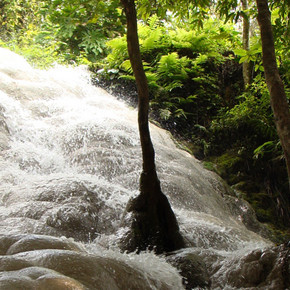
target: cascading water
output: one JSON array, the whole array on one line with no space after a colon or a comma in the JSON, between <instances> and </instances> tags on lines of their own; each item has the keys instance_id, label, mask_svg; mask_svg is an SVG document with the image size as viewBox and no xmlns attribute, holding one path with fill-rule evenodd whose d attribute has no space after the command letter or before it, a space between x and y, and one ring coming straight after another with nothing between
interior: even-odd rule
<instances>
[{"instance_id":1,"label":"cascading water","mask_svg":"<svg viewBox=\"0 0 290 290\"><path fill-rule=\"evenodd\" d=\"M136 112L101 89L89 84L89 74L84 67L72 68L56 67L47 71L32 69L23 58L7 50L0 48L0 166L1 170L0 203L0 289L183 289L181 277L176 269L166 262L165 257L157 257L153 253L131 254L121 254L118 249L118 241L126 229L120 227L120 221L129 198L138 193L141 158ZM163 191L168 197L178 220L183 235L190 247L175 253L176 257L191 254L198 256L203 260L210 276L213 289L228 289L241 288L239 283L231 281L233 274L244 267L241 261L253 250L262 253L264 248L271 248L271 243L247 228L242 221L250 217L251 209L235 197L227 195L227 189L215 174L203 168L201 163L186 152L177 148L170 135L163 130L151 124L151 133L156 153L157 169ZM259 224L252 218L252 224L259 230Z\"/></svg>"}]
</instances>

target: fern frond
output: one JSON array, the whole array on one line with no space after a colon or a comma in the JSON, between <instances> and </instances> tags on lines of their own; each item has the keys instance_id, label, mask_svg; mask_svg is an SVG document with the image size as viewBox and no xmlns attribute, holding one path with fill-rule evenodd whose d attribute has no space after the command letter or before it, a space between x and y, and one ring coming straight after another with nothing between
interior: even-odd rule
<instances>
[{"instance_id":1,"label":"fern frond","mask_svg":"<svg viewBox=\"0 0 290 290\"><path fill-rule=\"evenodd\" d=\"M186 71L186 67L189 63L189 60L185 57L179 58L178 54L175 52L171 53L167 54L169 55L163 55L158 63L158 66L157 71L160 77L164 79L165 83L174 82L176 83L170 86L175 87L180 86L182 80L188 79L188 75Z\"/></svg>"},{"instance_id":2,"label":"fern frond","mask_svg":"<svg viewBox=\"0 0 290 290\"><path fill-rule=\"evenodd\" d=\"M130 60L126 60L121 64L121 68L125 70L127 72L131 74L133 73L133 70L131 65Z\"/></svg>"}]
</instances>

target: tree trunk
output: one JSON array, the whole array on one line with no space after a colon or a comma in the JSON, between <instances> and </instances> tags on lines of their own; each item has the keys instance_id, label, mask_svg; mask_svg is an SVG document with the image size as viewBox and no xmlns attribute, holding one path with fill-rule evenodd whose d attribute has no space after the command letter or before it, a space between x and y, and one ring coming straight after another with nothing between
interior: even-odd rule
<instances>
[{"instance_id":1,"label":"tree trunk","mask_svg":"<svg viewBox=\"0 0 290 290\"><path fill-rule=\"evenodd\" d=\"M258 20L260 28L262 44L263 60L266 81L270 94L271 105L273 112L278 135L281 143L285 158L288 175L289 187L290 185L290 113L285 91L284 86L279 74L276 60L274 42L271 20L271 14L269 9L267 0L256 0L258 11Z\"/></svg>"},{"instance_id":2,"label":"tree trunk","mask_svg":"<svg viewBox=\"0 0 290 290\"><path fill-rule=\"evenodd\" d=\"M249 47L250 29L250 18L249 18L247 10L248 10L248 0L243 0L241 1L242 5L242 9L246 15L243 15L243 49L247 51L249 51ZM252 79L252 65L250 61L246 61L244 62L243 63L243 75L244 83L245 87L251 83Z\"/></svg>"},{"instance_id":3,"label":"tree trunk","mask_svg":"<svg viewBox=\"0 0 290 290\"><path fill-rule=\"evenodd\" d=\"M127 23L127 43L129 56L136 82L138 94L138 122L142 153L142 172L140 180L140 195L129 202L126 210L131 213L130 218L131 228L126 237L121 242L121 249L129 251L140 251L148 248L154 250L158 253L166 251L172 251L183 247L184 243L179 231L177 221L166 196L162 193L159 180L156 172L155 161L155 154L150 135L148 118L149 106L149 92L147 80L143 67L138 37L136 9L134 0L121 0L126 15Z\"/></svg>"}]
</instances>

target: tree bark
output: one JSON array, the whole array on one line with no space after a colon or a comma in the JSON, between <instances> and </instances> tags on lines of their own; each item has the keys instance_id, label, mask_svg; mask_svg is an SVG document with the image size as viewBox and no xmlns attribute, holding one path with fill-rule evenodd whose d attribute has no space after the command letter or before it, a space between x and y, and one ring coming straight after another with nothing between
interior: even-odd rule
<instances>
[{"instance_id":1,"label":"tree bark","mask_svg":"<svg viewBox=\"0 0 290 290\"><path fill-rule=\"evenodd\" d=\"M269 90L272 110L274 115L274 119L278 135L281 143L285 158L288 175L289 186L290 188L290 113L286 95L283 83L280 77L276 61L274 41L271 20L271 15L267 0L256 0L258 11L258 20L260 28L262 44L263 62L265 74L266 82Z\"/></svg>"},{"instance_id":2,"label":"tree bark","mask_svg":"<svg viewBox=\"0 0 290 290\"><path fill-rule=\"evenodd\" d=\"M136 82L138 94L138 122L142 153L142 171L140 179L140 194L135 198L129 201L126 211L131 213L130 218L130 230L127 235L121 242L120 246L123 250L130 251L151 249L158 253L172 251L180 248L184 246L184 242L179 230L176 218L166 197L161 191L160 182L157 175L155 163L155 154L150 135L148 115L149 111L149 92L147 79L143 67L138 37L136 9L134 0L121 0L125 12L127 23L127 43L129 56Z\"/></svg>"},{"instance_id":3,"label":"tree bark","mask_svg":"<svg viewBox=\"0 0 290 290\"><path fill-rule=\"evenodd\" d=\"M121 0L124 7L127 20L127 39L128 51L131 64L134 74L136 82L138 94L138 118L139 132L141 144L143 161L143 172L150 172L155 171L155 154L152 142L151 141L150 135L148 118L149 106L149 93L147 79L144 71L140 52L138 36L137 23L137 19L135 5L134 0Z\"/></svg>"},{"instance_id":4,"label":"tree bark","mask_svg":"<svg viewBox=\"0 0 290 290\"><path fill-rule=\"evenodd\" d=\"M243 15L243 49L247 51L249 51L249 47L250 29L250 19L247 12L248 8L248 0L243 0L241 1L242 5L242 9L246 15ZM243 75L244 83L245 87L251 83L252 79L252 71L251 73L252 66L250 61L246 61L244 62L243 63Z\"/></svg>"}]
</instances>

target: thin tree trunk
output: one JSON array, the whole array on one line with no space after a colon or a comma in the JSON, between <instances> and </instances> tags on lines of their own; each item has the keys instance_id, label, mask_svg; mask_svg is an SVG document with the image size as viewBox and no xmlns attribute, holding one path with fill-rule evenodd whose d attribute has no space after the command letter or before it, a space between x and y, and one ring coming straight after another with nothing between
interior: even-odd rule
<instances>
[{"instance_id":1,"label":"thin tree trunk","mask_svg":"<svg viewBox=\"0 0 290 290\"><path fill-rule=\"evenodd\" d=\"M136 82L138 94L138 118L139 132L141 144L143 161L143 172L147 173L155 171L155 155L153 146L150 135L148 118L149 106L149 92L147 80L143 67L140 51L139 44L137 28L137 19L135 5L134 0L121 0L122 3L125 9L127 20L127 37L128 51L131 64L134 74Z\"/></svg>"},{"instance_id":2,"label":"thin tree trunk","mask_svg":"<svg viewBox=\"0 0 290 290\"><path fill-rule=\"evenodd\" d=\"M289 185L290 187L290 112L283 83L280 77L277 65L275 53L274 41L271 20L271 14L269 9L267 0L256 0L258 11L258 20L260 28L262 44L263 60L266 82L270 93L271 103L278 135L281 143L285 158L288 173Z\"/></svg>"},{"instance_id":3,"label":"thin tree trunk","mask_svg":"<svg viewBox=\"0 0 290 290\"><path fill-rule=\"evenodd\" d=\"M250 29L250 18L249 18L247 10L248 10L248 0L243 0L241 1L242 5L242 9L246 15L243 15L243 49L247 51L249 51L249 47ZM244 83L245 87L251 83L252 77L252 71L251 73L252 66L250 61L246 61L244 62L243 63L243 75Z\"/></svg>"},{"instance_id":4,"label":"thin tree trunk","mask_svg":"<svg viewBox=\"0 0 290 290\"><path fill-rule=\"evenodd\" d=\"M130 230L127 235L121 242L120 246L123 250L130 251L151 249L158 253L172 251L180 248L184 246L184 242L179 230L177 221L166 196L162 193L159 180L156 172L155 161L155 154L150 135L148 118L149 106L149 92L147 80L143 67L138 37L136 9L134 0L121 0L126 15L127 23L127 43L129 56L136 82L138 94L138 121L140 138L142 151L143 169L140 180L140 194L135 198L129 201L126 211L132 213L129 215L130 225Z\"/></svg>"}]
</instances>

